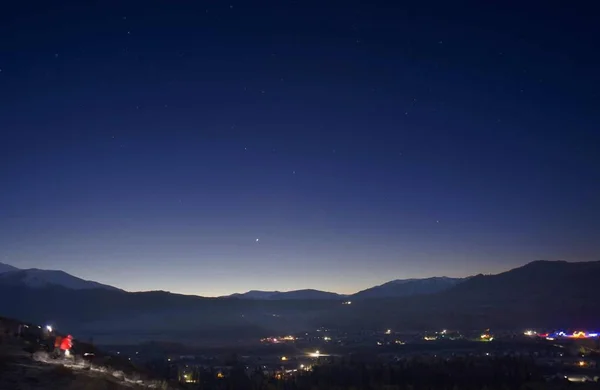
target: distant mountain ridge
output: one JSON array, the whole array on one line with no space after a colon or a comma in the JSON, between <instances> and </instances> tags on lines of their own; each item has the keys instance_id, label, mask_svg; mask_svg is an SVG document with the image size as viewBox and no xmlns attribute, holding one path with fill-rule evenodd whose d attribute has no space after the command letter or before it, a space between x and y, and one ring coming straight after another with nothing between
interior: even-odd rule
<instances>
[{"instance_id":1,"label":"distant mountain ridge","mask_svg":"<svg viewBox=\"0 0 600 390\"><path fill-rule=\"evenodd\" d=\"M354 299L363 299L392 298L416 295L437 293L448 289L465 280L465 278L435 277L420 279L403 279L395 280L367 289L358 292L350 296Z\"/></svg>"},{"instance_id":2,"label":"distant mountain ridge","mask_svg":"<svg viewBox=\"0 0 600 390\"><path fill-rule=\"evenodd\" d=\"M115 290L119 290L118 288L93 281L90 281L78 278L63 271L57 270L45 270L33 268L31 269L20 269L10 265L0 263L0 285L11 286L23 286L31 288L43 288L53 286L58 286L73 290L98 289Z\"/></svg>"},{"instance_id":3,"label":"distant mountain ridge","mask_svg":"<svg viewBox=\"0 0 600 390\"><path fill-rule=\"evenodd\" d=\"M318 300L327 299L341 299L347 296L331 292L309 289L304 289L302 290L296 290L284 292L276 291L266 291L252 290L245 293L235 293L225 297L230 298L251 299L278 300L293 300L314 299Z\"/></svg>"},{"instance_id":4,"label":"distant mountain ridge","mask_svg":"<svg viewBox=\"0 0 600 390\"><path fill-rule=\"evenodd\" d=\"M343 305L341 299L257 299L207 298L159 292L130 292L97 288L83 289L74 294L73 290L53 284L37 288L30 287L23 283L8 284L0 282L0 314L41 324L50 321L80 337L93 337L100 343L120 341L130 343L154 340L206 344L228 342L233 344L253 340L272 334L285 334L323 327L354 331L358 329L394 329L410 331L421 331L447 328L460 329L488 329L521 330L527 328L561 328L596 329L600 321L600 301L596 299L600 291L600 262L575 263L546 261L538 261L495 275L476 275L437 293L370 299L343 299L352 301L352 305ZM404 286L415 281L396 281L392 285Z\"/></svg>"},{"instance_id":5,"label":"distant mountain ridge","mask_svg":"<svg viewBox=\"0 0 600 390\"><path fill-rule=\"evenodd\" d=\"M391 298L436 293L447 289L467 279L468 278L432 277L420 279L415 278L411 279L398 279L351 294L347 295L324 291L311 289L295 290L283 292L279 291L268 291L252 290L245 293L235 293L222 298L232 298L261 300L290 300L313 299L366 299Z\"/></svg>"},{"instance_id":6,"label":"distant mountain ridge","mask_svg":"<svg viewBox=\"0 0 600 390\"><path fill-rule=\"evenodd\" d=\"M395 280L348 295L313 289L306 289L287 291L270 291L252 290L245 293L236 293L220 298L230 298L260 300L323 300L360 299L386 298L435 293L451 287L463 280L462 278L433 277L422 279L401 279ZM41 288L54 285L76 290L101 288L119 290L118 288L93 281L84 280L71 275L63 271L55 270L27 269L21 269L0 262L0 285L22 285L33 288Z\"/></svg>"}]
</instances>

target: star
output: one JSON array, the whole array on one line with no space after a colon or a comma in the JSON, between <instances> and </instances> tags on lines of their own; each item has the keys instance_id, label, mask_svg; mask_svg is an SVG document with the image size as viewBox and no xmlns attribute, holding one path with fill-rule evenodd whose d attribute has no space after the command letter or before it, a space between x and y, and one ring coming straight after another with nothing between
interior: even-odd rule
<instances>
[{"instance_id":1,"label":"star","mask_svg":"<svg viewBox=\"0 0 600 390\"><path fill-rule=\"evenodd\" d=\"M259 242L259 238L255 238L257 239L254 241L258 243Z\"/></svg>"}]
</instances>

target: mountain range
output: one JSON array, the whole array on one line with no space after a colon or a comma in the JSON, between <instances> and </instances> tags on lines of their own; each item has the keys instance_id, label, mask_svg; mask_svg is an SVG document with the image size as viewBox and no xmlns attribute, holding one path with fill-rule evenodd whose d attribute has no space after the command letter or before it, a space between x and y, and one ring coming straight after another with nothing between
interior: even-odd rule
<instances>
[{"instance_id":1,"label":"mountain range","mask_svg":"<svg viewBox=\"0 0 600 390\"><path fill-rule=\"evenodd\" d=\"M436 277L421 279L401 279L393 281L348 295L312 289L294 290L285 292L252 290L245 293L236 293L221 298L255 299L262 300L320 300L343 299L365 299L398 297L425 294L436 293L452 286L463 280L459 278ZM115 287L81 279L62 271L55 270L27 269L20 269L7 264L0 263L0 285L22 285L26 287L39 288L51 286L59 286L74 290L91 289L106 289L119 290Z\"/></svg>"},{"instance_id":2,"label":"mountain range","mask_svg":"<svg viewBox=\"0 0 600 390\"><path fill-rule=\"evenodd\" d=\"M294 297L291 293L253 292L250 300L236 297L207 298L174 294L160 291L131 293L105 286L75 289L45 278L45 283L20 283L31 279L18 277L21 273L36 274L30 270L10 270L0 275L0 315L42 324L49 322L80 337L93 337L97 343L135 343L153 340L183 342L200 345L248 342L269 335L301 331L323 327L351 330L391 328L408 331L421 331L445 328L464 329L500 328L504 329L543 328L595 328L600 321L600 302L596 298L600 290L600 262L537 261L496 275L478 275L459 281L446 278L430 278L421 283L435 286L424 293L414 287L414 280L396 281L375 287L377 294L392 287L412 286L401 295L373 297L363 291L364 299L333 295L331 299L323 299L320 292L310 291L312 299L279 299L278 294ZM352 305L341 304L352 299Z\"/></svg>"},{"instance_id":3,"label":"mountain range","mask_svg":"<svg viewBox=\"0 0 600 390\"><path fill-rule=\"evenodd\" d=\"M276 291L266 291L252 290L245 293L236 293L222 298L258 299L271 300L287 300L310 299L315 299L319 300L324 299L341 299L345 297L345 295L329 292L311 289L305 289L301 290L296 290L284 292Z\"/></svg>"},{"instance_id":4,"label":"mountain range","mask_svg":"<svg viewBox=\"0 0 600 390\"><path fill-rule=\"evenodd\" d=\"M436 277L420 279L401 279L395 280L348 295L311 289L289 291L285 292L275 291L266 291L252 290L245 293L237 293L226 296L230 298L249 299L282 300L315 299L366 299L389 298L425 294L437 293L451 287L466 279L460 278Z\"/></svg>"}]
</instances>

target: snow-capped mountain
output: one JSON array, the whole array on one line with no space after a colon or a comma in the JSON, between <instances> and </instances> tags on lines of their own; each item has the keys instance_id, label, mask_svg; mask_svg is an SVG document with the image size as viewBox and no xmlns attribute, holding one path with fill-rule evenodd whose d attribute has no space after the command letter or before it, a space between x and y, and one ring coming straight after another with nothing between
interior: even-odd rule
<instances>
[{"instance_id":1,"label":"snow-capped mountain","mask_svg":"<svg viewBox=\"0 0 600 390\"><path fill-rule=\"evenodd\" d=\"M74 290L95 289L118 290L117 288L92 281L88 281L71 275L63 271L34 269L20 269L6 264L0 263L0 285L8 286L10 285L14 286L16 285L34 288L40 288L54 286L59 286Z\"/></svg>"},{"instance_id":2,"label":"snow-capped mountain","mask_svg":"<svg viewBox=\"0 0 600 390\"><path fill-rule=\"evenodd\" d=\"M15 271L19 270L19 269L13 266L7 264L1 263L0 264L0 274L11 271Z\"/></svg>"}]
</instances>

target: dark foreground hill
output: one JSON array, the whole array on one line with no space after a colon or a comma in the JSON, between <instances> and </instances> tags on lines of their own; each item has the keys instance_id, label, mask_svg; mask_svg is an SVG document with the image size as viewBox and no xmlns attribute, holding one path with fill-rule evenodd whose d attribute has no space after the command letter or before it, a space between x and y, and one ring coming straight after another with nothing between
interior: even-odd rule
<instances>
[{"instance_id":1,"label":"dark foreground hill","mask_svg":"<svg viewBox=\"0 0 600 390\"><path fill-rule=\"evenodd\" d=\"M158 379L149 371L137 368L127 360L102 355L90 345L77 341L77 347L96 353L96 359L92 364L75 351L72 359L54 359L49 357L47 352L40 350L35 334L23 334L18 338L15 331L21 322L0 317L0 389L61 390L141 389L150 388L167 390L172 387L162 379ZM38 328L29 323L29 329L33 331Z\"/></svg>"},{"instance_id":2,"label":"dark foreground hill","mask_svg":"<svg viewBox=\"0 0 600 390\"><path fill-rule=\"evenodd\" d=\"M437 294L353 301L351 305L343 305L340 300L250 300L231 298L204 298L159 292L131 293L98 289L77 291L56 287L41 289L12 286L0 287L0 313L40 323L52 322L59 327L69 328L80 337L93 337L98 343L141 342L150 340L225 345L253 342L266 335L302 331L323 326L356 330L393 328L400 330L424 330L444 328L474 329L487 328L522 329L528 327L578 327L596 328L600 320L600 302L596 298L600 290L600 262L577 263L540 261L496 275L478 275Z\"/></svg>"}]
</instances>

